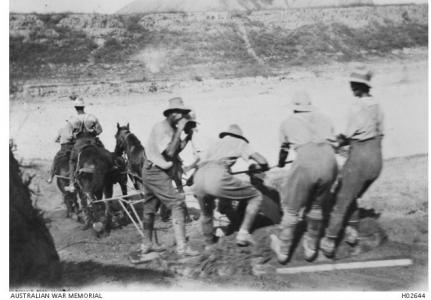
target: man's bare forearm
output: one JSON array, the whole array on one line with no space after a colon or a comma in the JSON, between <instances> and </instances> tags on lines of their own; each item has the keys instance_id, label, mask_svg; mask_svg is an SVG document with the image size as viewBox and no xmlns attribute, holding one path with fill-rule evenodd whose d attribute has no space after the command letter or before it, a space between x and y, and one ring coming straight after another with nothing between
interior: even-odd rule
<instances>
[{"instance_id":1,"label":"man's bare forearm","mask_svg":"<svg viewBox=\"0 0 431 300\"><path fill-rule=\"evenodd\" d=\"M168 146L164 152L169 159L173 159L178 150L181 145L181 131L179 130L177 130L174 135L171 141Z\"/></svg>"}]
</instances>

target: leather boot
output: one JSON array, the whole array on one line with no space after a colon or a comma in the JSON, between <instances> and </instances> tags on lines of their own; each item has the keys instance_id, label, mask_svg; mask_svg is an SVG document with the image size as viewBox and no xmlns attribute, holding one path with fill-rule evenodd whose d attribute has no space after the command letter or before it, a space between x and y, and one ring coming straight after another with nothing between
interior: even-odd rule
<instances>
[{"instance_id":1,"label":"leather boot","mask_svg":"<svg viewBox=\"0 0 431 300\"><path fill-rule=\"evenodd\" d=\"M154 214L148 214L144 216L143 225L143 231L144 237L140 246L141 254L146 254L150 252L161 252L166 250L166 248L152 241L154 226Z\"/></svg>"},{"instance_id":2,"label":"leather boot","mask_svg":"<svg viewBox=\"0 0 431 300\"><path fill-rule=\"evenodd\" d=\"M304 235L303 239L304 259L307 261L311 261L315 259L317 255L318 249L318 241L320 236L322 224L322 213L321 208L313 207L310 211L306 217L307 223L307 229Z\"/></svg>"},{"instance_id":3,"label":"leather boot","mask_svg":"<svg viewBox=\"0 0 431 300\"><path fill-rule=\"evenodd\" d=\"M240 229L236 238L236 244L239 246L245 246L249 245L254 244L252 237L249 232L252 228L254 222L260 205L263 199L261 193L259 195L250 200L246 208L245 213Z\"/></svg>"},{"instance_id":4,"label":"leather boot","mask_svg":"<svg viewBox=\"0 0 431 300\"><path fill-rule=\"evenodd\" d=\"M276 255L277 261L281 264L286 264L289 259L289 253L290 243L280 240L275 234L271 234L270 239L271 239L270 246L270 247Z\"/></svg>"},{"instance_id":5,"label":"leather boot","mask_svg":"<svg viewBox=\"0 0 431 300\"><path fill-rule=\"evenodd\" d=\"M181 256L196 256L200 255L200 252L194 250L188 245L186 240L185 225L185 214L182 206L172 208L172 221L174 233L175 238L177 247L177 254Z\"/></svg>"},{"instance_id":6,"label":"leather boot","mask_svg":"<svg viewBox=\"0 0 431 300\"><path fill-rule=\"evenodd\" d=\"M346 226L344 234L345 240L345 241L349 246L353 247L357 245L359 241L359 235L358 231L355 227L351 226Z\"/></svg>"},{"instance_id":7,"label":"leather boot","mask_svg":"<svg viewBox=\"0 0 431 300\"><path fill-rule=\"evenodd\" d=\"M316 258L317 254L317 239L306 234L303 236L303 240L304 258L305 260L310 262L314 260Z\"/></svg>"},{"instance_id":8,"label":"leather boot","mask_svg":"<svg viewBox=\"0 0 431 300\"><path fill-rule=\"evenodd\" d=\"M325 256L329 258L333 258L335 254L335 250L336 244L335 240L337 239L330 237L326 236L320 240L320 248Z\"/></svg>"},{"instance_id":9,"label":"leather boot","mask_svg":"<svg viewBox=\"0 0 431 300\"><path fill-rule=\"evenodd\" d=\"M241 229L238 233L236 237L236 244L241 247L243 247L255 244L255 242L252 236L249 232L246 231Z\"/></svg>"}]
</instances>

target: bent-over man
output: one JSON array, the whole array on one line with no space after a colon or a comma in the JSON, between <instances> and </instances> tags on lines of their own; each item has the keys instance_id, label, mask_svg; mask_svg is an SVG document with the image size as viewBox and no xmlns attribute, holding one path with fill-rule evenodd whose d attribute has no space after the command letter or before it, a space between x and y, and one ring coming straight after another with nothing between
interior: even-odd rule
<instances>
[{"instance_id":1,"label":"bent-over man","mask_svg":"<svg viewBox=\"0 0 431 300\"><path fill-rule=\"evenodd\" d=\"M345 240L349 245L354 246L357 244L359 235L358 233L359 219L357 201L378 177L382 168L382 153L381 146L383 134L383 114L379 103L370 94L372 73L361 64L356 66L349 78L351 90L356 99L348 116L348 125L343 137L346 144L350 145L348 158L345 163L340 173L339 189L335 201L335 205L331 214L329 224L326 230L326 236L322 239L320 247L326 256L330 257L334 257L337 238L340 236L345 220L348 226L345 229Z\"/></svg>"},{"instance_id":2,"label":"bent-over man","mask_svg":"<svg viewBox=\"0 0 431 300\"><path fill-rule=\"evenodd\" d=\"M285 263L289 260L291 247L293 242L297 225L301 217L301 213L304 208L307 220L307 228L303 238L304 258L310 261L316 257L323 217L322 206L329 197L331 188L337 176L337 165L334 151L328 140L332 139L333 128L329 119L324 115L316 111L307 92L297 92L292 99L293 114L283 121L280 130L280 136L281 146L279 158L279 167L284 167L289 150L294 149L296 153L296 158L292 165L289 176L285 178L286 182L281 193L281 201L284 214L281 223L281 231L279 235L271 235L271 247L280 263Z\"/></svg>"},{"instance_id":3,"label":"bent-over man","mask_svg":"<svg viewBox=\"0 0 431 300\"><path fill-rule=\"evenodd\" d=\"M255 219L263 199L261 193L249 182L244 181L230 174L230 169L240 157L247 161L251 159L257 162L262 172L268 170L268 163L264 157L252 149L248 141L243 135L241 128L235 124L231 124L227 130L219 134L219 140L211 147L203 158L194 176L194 182L193 191L195 196L199 202L202 214L201 219L201 224L206 245L210 246L216 242L216 238L213 232L213 213L216 197L221 201L247 201L247 205L244 217L238 233L236 237L236 243L240 246L246 246L254 242L250 233L251 228ZM230 220L229 213L226 214ZM236 216L233 212L232 217Z\"/></svg>"}]
</instances>

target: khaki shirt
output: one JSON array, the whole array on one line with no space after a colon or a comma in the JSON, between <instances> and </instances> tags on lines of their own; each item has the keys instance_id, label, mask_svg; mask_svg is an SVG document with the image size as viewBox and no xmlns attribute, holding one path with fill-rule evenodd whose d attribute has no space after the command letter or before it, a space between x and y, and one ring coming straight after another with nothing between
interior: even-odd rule
<instances>
[{"instance_id":1,"label":"khaki shirt","mask_svg":"<svg viewBox=\"0 0 431 300\"><path fill-rule=\"evenodd\" d=\"M346 137L351 139L358 140L366 140L374 137L383 135L383 121L384 117L380 105L374 98L370 97L363 97L355 101L350 110L348 117L348 121L347 128L345 133Z\"/></svg>"},{"instance_id":2,"label":"khaki shirt","mask_svg":"<svg viewBox=\"0 0 431 300\"><path fill-rule=\"evenodd\" d=\"M227 135L213 144L207 151L203 156L203 160L199 165L212 161L219 161L229 166L236 162L236 160L240 157L247 161L251 155L255 152L249 144L243 140L238 138Z\"/></svg>"},{"instance_id":3,"label":"khaki shirt","mask_svg":"<svg viewBox=\"0 0 431 300\"><path fill-rule=\"evenodd\" d=\"M76 138L78 134L83 133L90 133L96 136L102 133L103 130L98 120L94 115L90 114L81 114L79 115L73 116L69 118L69 122L72 124L73 132L73 136Z\"/></svg>"},{"instance_id":4,"label":"khaki shirt","mask_svg":"<svg viewBox=\"0 0 431 300\"><path fill-rule=\"evenodd\" d=\"M175 133L175 129L171 127L166 119L162 121L155 124L151 130L148 142L146 151L147 157L150 161L159 167L163 169L169 169L173 163L165 159L162 154L166 149L171 141Z\"/></svg>"},{"instance_id":5,"label":"khaki shirt","mask_svg":"<svg viewBox=\"0 0 431 300\"><path fill-rule=\"evenodd\" d=\"M56 137L55 140L56 143L64 144L73 142L73 128L71 123L67 121L66 120L66 125L61 128L60 128Z\"/></svg>"},{"instance_id":6,"label":"khaki shirt","mask_svg":"<svg viewBox=\"0 0 431 300\"><path fill-rule=\"evenodd\" d=\"M318 112L304 112L302 113L294 113L282 122L279 135L281 144L288 143L292 145L294 149L311 142L319 143L334 139L334 132L332 123L328 117Z\"/></svg>"}]
</instances>

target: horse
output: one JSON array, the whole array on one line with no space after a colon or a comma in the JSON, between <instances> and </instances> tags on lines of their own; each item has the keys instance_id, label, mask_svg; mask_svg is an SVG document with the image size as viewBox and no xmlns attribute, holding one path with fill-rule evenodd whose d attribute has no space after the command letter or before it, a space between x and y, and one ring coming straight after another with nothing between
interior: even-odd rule
<instances>
[{"instance_id":1,"label":"horse","mask_svg":"<svg viewBox=\"0 0 431 300\"><path fill-rule=\"evenodd\" d=\"M66 151L56 156L57 158L55 162L54 173L56 176L56 182L58 188L62 194L63 200L66 207L66 218L76 217L79 220L80 210L80 206L78 202L78 195L81 200L86 196L80 193L83 192L79 189L74 192L67 191L65 188L69 185L69 161L70 151ZM126 163L124 159L115 155L114 153L111 153L115 167L112 172L109 178L112 184L118 183L119 184L123 195L127 195L127 178ZM83 206L81 201L81 208Z\"/></svg>"},{"instance_id":2,"label":"horse","mask_svg":"<svg viewBox=\"0 0 431 300\"><path fill-rule=\"evenodd\" d=\"M142 190L142 171L144 163L146 157L145 150L140 141L134 134L130 132L130 127L128 123L126 126L121 126L117 122L117 131L115 135L116 143L114 153L118 156L122 156L124 153L127 157L127 172L136 190Z\"/></svg>"},{"instance_id":3,"label":"horse","mask_svg":"<svg viewBox=\"0 0 431 300\"><path fill-rule=\"evenodd\" d=\"M114 168L111 174L111 178L112 184L118 183L120 185L121 191L123 195L127 195L127 183L128 179L127 174L127 163L125 159L121 156L116 155L115 152L111 152L112 157L114 165Z\"/></svg>"},{"instance_id":4,"label":"horse","mask_svg":"<svg viewBox=\"0 0 431 300\"><path fill-rule=\"evenodd\" d=\"M105 149L94 145L88 145L82 149L78 155L76 175L76 183L83 197L81 200L84 212L84 216L88 218L85 222L87 227L92 226L98 235L105 230L109 230L111 223L112 212L110 202L96 202L102 199L103 195L107 198L111 198L113 194L113 178L112 173L115 172L114 161L111 153Z\"/></svg>"}]
</instances>

